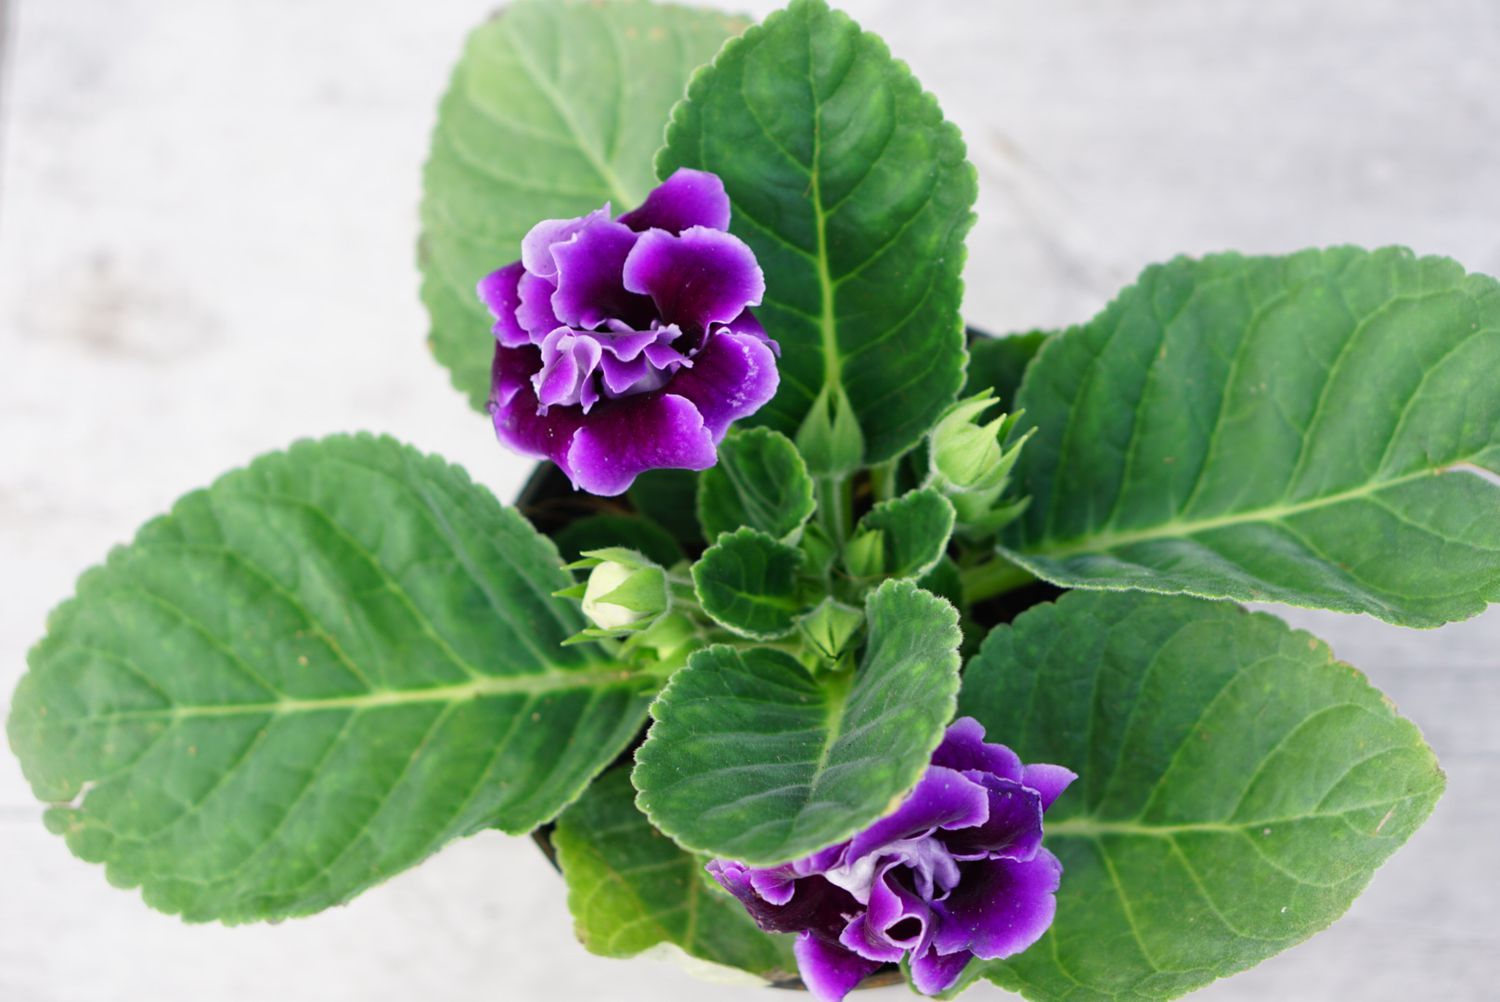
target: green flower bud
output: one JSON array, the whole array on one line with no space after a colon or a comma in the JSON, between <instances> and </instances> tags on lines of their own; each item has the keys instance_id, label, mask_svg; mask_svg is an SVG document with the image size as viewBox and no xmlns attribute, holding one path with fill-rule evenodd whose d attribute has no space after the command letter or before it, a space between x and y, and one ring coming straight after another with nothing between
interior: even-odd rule
<instances>
[{"instance_id":1,"label":"green flower bud","mask_svg":"<svg viewBox=\"0 0 1500 1002\"><path fill-rule=\"evenodd\" d=\"M929 483L944 491L954 505L961 529L970 537L989 536L1020 513L1025 502L997 505L1009 483L1010 475L1030 432L1008 448L1003 445L1020 415L1001 414L987 422L982 421L984 414L999 404L989 389L953 404L934 426L929 439Z\"/></svg>"},{"instance_id":2,"label":"green flower bud","mask_svg":"<svg viewBox=\"0 0 1500 1002\"><path fill-rule=\"evenodd\" d=\"M661 567L637 552L619 546L584 552L584 559L570 566L575 569L589 569L589 575L584 585L563 592L581 600L582 611L596 628L585 632L591 635L620 635L645 630L670 611L672 602L666 572Z\"/></svg>"},{"instance_id":3,"label":"green flower bud","mask_svg":"<svg viewBox=\"0 0 1500 1002\"><path fill-rule=\"evenodd\" d=\"M933 479L950 492L984 491L1005 486L1016 457L1016 450L1006 451L1001 444L1016 419L1003 413L988 423L981 423L982 414L999 404L989 389L981 393L957 402L938 420L931 433L930 466Z\"/></svg>"},{"instance_id":4,"label":"green flower bud","mask_svg":"<svg viewBox=\"0 0 1500 1002\"><path fill-rule=\"evenodd\" d=\"M885 569L885 537L883 531L876 529L868 529L860 532L848 541L845 548L845 565L853 576L861 578L872 578L881 576Z\"/></svg>"},{"instance_id":5,"label":"green flower bud","mask_svg":"<svg viewBox=\"0 0 1500 1002\"><path fill-rule=\"evenodd\" d=\"M830 597L825 599L813 610L798 620L798 627L813 649L827 659L836 661L849 649L856 634L864 622L864 614L860 609L842 603Z\"/></svg>"}]
</instances>

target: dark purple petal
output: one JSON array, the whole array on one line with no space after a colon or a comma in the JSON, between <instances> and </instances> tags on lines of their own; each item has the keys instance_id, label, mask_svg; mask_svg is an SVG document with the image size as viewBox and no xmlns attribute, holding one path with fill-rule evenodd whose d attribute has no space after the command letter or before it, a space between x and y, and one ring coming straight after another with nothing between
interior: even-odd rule
<instances>
[{"instance_id":1,"label":"dark purple petal","mask_svg":"<svg viewBox=\"0 0 1500 1002\"><path fill-rule=\"evenodd\" d=\"M612 397L627 396L630 392L657 389L666 383L667 375L654 368L644 355L639 355L628 361L623 361L609 354L604 354L599 368L606 394Z\"/></svg>"},{"instance_id":2,"label":"dark purple petal","mask_svg":"<svg viewBox=\"0 0 1500 1002\"><path fill-rule=\"evenodd\" d=\"M541 367L540 351L533 347L511 349L498 345L492 369L491 415L497 436L505 445L523 454L557 463L570 478L576 480L567 460L574 436L585 418L576 408L554 408L545 416L539 414L538 402L531 384L532 377Z\"/></svg>"},{"instance_id":3,"label":"dark purple petal","mask_svg":"<svg viewBox=\"0 0 1500 1002\"><path fill-rule=\"evenodd\" d=\"M843 946L869 960L885 963L897 963L906 955L906 947L894 945L884 937L875 932L871 926L868 913L857 915L849 924L840 936L839 941Z\"/></svg>"},{"instance_id":4,"label":"dark purple petal","mask_svg":"<svg viewBox=\"0 0 1500 1002\"><path fill-rule=\"evenodd\" d=\"M900 880L895 866L887 866L873 883L865 918L867 934L877 940L904 951L925 946L933 921L932 911L925 900Z\"/></svg>"},{"instance_id":5,"label":"dark purple petal","mask_svg":"<svg viewBox=\"0 0 1500 1002\"><path fill-rule=\"evenodd\" d=\"M939 838L959 859L973 859L996 855L1018 860L1030 860L1041 846L1043 831L1043 809L1040 794L1020 784L986 773L972 772L972 776L985 787L988 799L988 817L980 826L944 833Z\"/></svg>"},{"instance_id":6,"label":"dark purple petal","mask_svg":"<svg viewBox=\"0 0 1500 1002\"><path fill-rule=\"evenodd\" d=\"M662 320L693 331L704 331L712 324L725 324L739 317L746 308L760 304L765 289L764 276L751 249L738 238L724 232L699 226L674 235L658 229L642 233L624 263L624 288L651 297Z\"/></svg>"},{"instance_id":7,"label":"dark purple petal","mask_svg":"<svg viewBox=\"0 0 1500 1002\"><path fill-rule=\"evenodd\" d=\"M553 253L554 246L571 239L586 227L597 222L610 220L610 207L607 202L602 208L576 218L544 220L536 224L522 240L522 263L528 273L543 278L554 278L557 274L557 266Z\"/></svg>"},{"instance_id":8,"label":"dark purple petal","mask_svg":"<svg viewBox=\"0 0 1500 1002\"><path fill-rule=\"evenodd\" d=\"M1056 857L1043 848L1029 862L998 858L965 863L959 886L946 899L932 905L940 918L932 946L942 955L967 950L984 959L1000 959L1021 952L1039 940L1051 923L1055 912L1055 894L1060 882L1061 866Z\"/></svg>"},{"instance_id":9,"label":"dark purple petal","mask_svg":"<svg viewBox=\"0 0 1500 1002\"><path fill-rule=\"evenodd\" d=\"M877 821L850 841L847 858L851 860L864 856L897 841L928 833L938 828L966 828L983 824L989 815L989 797L984 786L951 769L930 766L917 785L893 813Z\"/></svg>"},{"instance_id":10,"label":"dark purple petal","mask_svg":"<svg viewBox=\"0 0 1500 1002\"><path fill-rule=\"evenodd\" d=\"M794 951L802 979L811 994L821 1002L839 1002L865 978L879 967L879 963L864 958L840 946L805 932L794 943Z\"/></svg>"},{"instance_id":11,"label":"dark purple petal","mask_svg":"<svg viewBox=\"0 0 1500 1002\"><path fill-rule=\"evenodd\" d=\"M703 470L716 462L715 440L693 402L674 393L644 394L621 398L596 408L574 436L567 455L567 466L577 487L597 496L613 496L624 492L641 472L662 468Z\"/></svg>"},{"instance_id":12,"label":"dark purple petal","mask_svg":"<svg viewBox=\"0 0 1500 1002\"><path fill-rule=\"evenodd\" d=\"M964 717L956 720L949 726L943 740L933 755L932 763L961 771L976 770L987 772L1015 782L1022 782L1022 766L1019 757L1004 745L984 742L985 732L983 726L974 718Z\"/></svg>"},{"instance_id":13,"label":"dark purple petal","mask_svg":"<svg viewBox=\"0 0 1500 1002\"><path fill-rule=\"evenodd\" d=\"M517 261L486 276L478 285L477 292L480 299L496 319L492 331L501 344L507 347L518 347L531 342L527 332L519 323L515 315L520 302L518 285L524 273L521 262Z\"/></svg>"},{"instance_id":14,"label":"dark purple petal","mask_svg":"<svg viewBox=\"0 0 1500 1002\"><path fill-rule=\"evenodd\" d=\"M774 396L779 380L774 358L768 346L751 336L717 332L709 336L703 347L692 359L692 368L679 371L669 386L670 391L693 402L716 443L733 422L755 412Z\"/></svg>"},{"instance_id":15,"label":"dark purple petal","mask_svg":"<svg viewBox=\"0 0 1500 1002\"><path fill-rule=\"evenodd\" d=\"M669 344L682 333L675 327L649 329L637 331L620 321L610 320L608 324L608 330L597 335L602 347L615 357L627 361L634 359L644 348L659 342Z\"/></svg>"},{"instance_id":16,"label":"dark purple petal","mask_svg":"<svg viewBox=\"0 0 1500 1002\"><path fill-rule=\"evenodd\" d=\"M556 289L552 281L528 274L522 276L518 284L520 303L516 312L517 323L529 334L532 343L540 344L545 337L562 324L553 311L551 299Z\"/></svg>"},{"instance_id":17,"label":"dark purple petal","mask_svg":"<svg viewBox=\"0 0 1500 1002\"><path fill-rule=\"evenodd\" d=\"M639 236L624 225L610 220L595 220L581 230L569 241L555 245L551 250L556 264L556 290L551 299L552 309L561 321L575 328L590 329L600 326L609 318L633 319L649 324L651 303L644 297L627 292L621 282L624 265Z\"/></svg>"},{"instance_id":18,"label":"dark purple petal","mask_svg":"<svg viewBox=\"0 0 1500 1002\"><path fill-rule=\"evenodd\" d=\"M785 866L772 869L752 869L749 873L751 886L758 895L768 903L779 906L787 905L794 895L797 877L791 871L790 867Z\"/></svg>"},{"instance_id":19,"label":"dark purple petal","mask_svg":"<svg viewBox=\"0 0 1500 1002\"><path fill-rule=\"evenodd\" d=\"M910 968L912 984L917 991L927 995L937 995L948 990L956 983L973 956L968 950L942 956L933 948L924 953L911 957Z\"/></svg>"},{"instance_id":20,"label":"dark purple petal","mask_svg":"<svg viewBox=\"0 0 1500 1002\"><path fill-rule=\"evenodd\" d=\"M861 910L859 904L846 892L816 874L798 879L791 884L791 894L778 904L767 901L756 889L756 873L766 873L733 861L715 860L706 865L708 872L744 905L751 916L764 931L777 933L810 930L829 940L835 940L847 924L849 916Z\"/></svg>"},{"instance_id":21,"label":"dark purple petal","mask_svg":"<svg viewBox=\"0 0 1500 1002\"><path fill-rule=\"evenodd\" d=\"M695 225L727 231L730 220L730 203L722 181L714 174L686 168L680 168L651 192L640 207L621 216L618 220L637 232L655 228L676 234Z\"/></svg>"},{"instance_id":22,"label":"dark purple petal","mask_svg":"<svg viewBox=\"0 0 1500 1002\"><path fill-rule=\"evenodd\" d=\"M1076 773L1061 766L1046 764L1031 764L1023 767L1023 784L1040 793L1043 810L1049 809L1052 804L1077 777Z\"/></svg>"}]
</instances>

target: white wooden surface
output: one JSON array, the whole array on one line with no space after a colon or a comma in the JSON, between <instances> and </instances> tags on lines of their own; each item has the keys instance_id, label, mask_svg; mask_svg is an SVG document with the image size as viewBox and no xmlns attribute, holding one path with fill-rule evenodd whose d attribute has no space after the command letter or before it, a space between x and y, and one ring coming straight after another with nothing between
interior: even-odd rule
<instances>
[{"instance_id":1,"label":"white wooden surface","mask_svg":"<svg viewBox=\"0 0 1500 1002\"><path fill-rule=\"evenodd\" d=\"M426 355L412 259L419 170L434 103L465 32L491 0L24 0L11 2L0 173L0 711L51 606L69 593L74 576L187 488L296 437L358 427L387 431L460 461L505 496L519 485L525 465L501 453ZM965 129L984 184L969 270L969 318L996 331L1082 320L1148 261L1226 247L1269 252L1334 242L1403 243L1500 274L1500 4L1493 0L1131 0L943 0L849 0L846 7L892 42ZM5 1002L543 1000L765 999L758 989L707 989L665 965L607 963L576 948L555 879L523 841L481 835L333 913L276 927L190 927L150 912L47 836L13 759L0 754L0 999ZM1332 931L1200 996L1210 1000L1492 1000L1500 974L1500 610L1471 622L1420 635L1353 618L1295 613L1374 678L1430 736L1452 781L1433 819Z\"/></svg>"}]
</instances>

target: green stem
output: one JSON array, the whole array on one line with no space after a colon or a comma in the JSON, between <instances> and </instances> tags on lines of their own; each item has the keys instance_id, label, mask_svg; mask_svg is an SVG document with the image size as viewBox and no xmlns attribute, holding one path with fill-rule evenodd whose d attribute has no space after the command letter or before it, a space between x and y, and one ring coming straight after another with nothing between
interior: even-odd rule
<instances>
[{"instance_id":1,"label":"green stem","mask_svg":"<svg viewBox=\"0 0 1500 1002\"><path fill-rule=\"evenodd\" d=\"M899 459L894 459L884 463L870 468L871 485L876 501L883 501L892 499L895 495L897 466Z\"/></svg>"},{"instance_id":2,"label":"green stem","mask_svg":"<svg viewBox=\"0 0 1500 1002\"><path fill-rule=\"evenodd\" d=\"M969 605L1012 591L1036 581L1035 576L1021 567L1003 558L997 558L963 570L960 574L964 599Z\"/></svg>"},{"instance_id":3,"label":"green stem","mask_svg":"<svg viewBox=\"0 0 1500 1002\"><path fill-rule=\"evenodd\" d=\"M842 476L819 477L816 482L819 519L830 537L840 549L847 540L852 525L852 495L849 481Z\"/></svg>"}]
</instances>

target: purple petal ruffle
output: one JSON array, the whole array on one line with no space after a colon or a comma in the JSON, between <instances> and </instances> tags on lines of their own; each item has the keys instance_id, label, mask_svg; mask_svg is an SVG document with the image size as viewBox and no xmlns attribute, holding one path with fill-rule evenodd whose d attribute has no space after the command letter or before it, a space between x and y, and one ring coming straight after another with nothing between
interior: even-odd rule
<instances>
[{"instance_id":1,"label":"purple petal ruffle","mask_svg":"<svg viewBox=\"0 0 1500 1002\"><path fill-rule=\"evenodd\" d=\"M727 232L731 210L722 182L712 174L682 168L655 189L638 209L613 220L608 205L579 218L538 222L522 241L521 258L481 280L477 295L494 317L496 343L490 407L498 438L516 451L557 462L580 489L604 495L622 493L640 472L657 468L705 469L716 461L716 446L732 423L753 413L771 399L777 388L776 349L750 311L764 294L764 277L749 247Z\"/></svg>"},{"instance_id":2,"label":"purple petal ruffle","mask_svg":"<svg viewBox=\"0 0 1500 1002\"><path fill-rule=\"evenodd\" d=\"M804 981L814 996L826 1002L840 1000L879 966L907 959L916 990L933 996L953 987L972 958L997 959L1014 955L1035 943L1051 924L1062 869L1057 859L1041 847L1043 812L1076 776L1069 769L1047 765L1025 766L1008 747L986 742L983 727L969 717L952 723L920 782L895 810L849 840L802 859L764 870L725 860L711 861L708 871L745 906L750 915L767 931L799 933L795 952Z\"/></svg>"}]
</instances>

